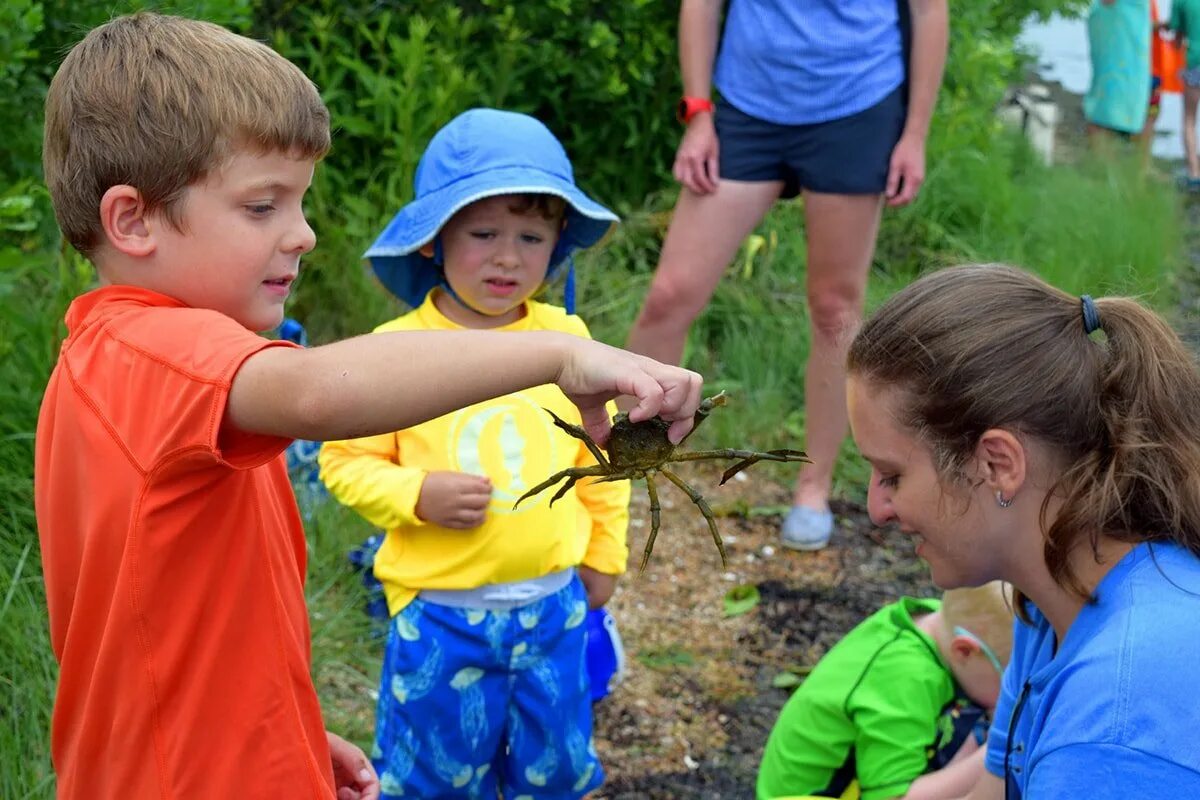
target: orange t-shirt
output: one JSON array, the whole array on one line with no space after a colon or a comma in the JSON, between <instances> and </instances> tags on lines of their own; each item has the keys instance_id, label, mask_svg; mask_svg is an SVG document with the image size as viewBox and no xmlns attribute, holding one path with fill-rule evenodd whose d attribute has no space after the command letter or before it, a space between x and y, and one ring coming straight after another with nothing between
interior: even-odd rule
<instances>
[{"instance_id":1,"label":"orange t-shirt","mask_svg":"<svg viewBox=\"0 0 1200 800\"><path fill-rule=\"evenodd\" d=\"M60 798L139 800L143 798L334 798L333 773L320 710L310 673L310 636L304 599L305 539L284 464L285 439L240 432L223 423L232 378L246 358L269 346L290 346L259 337L217 311L189 308L172 299L137 287L110 286L77 298L66 315L68 334L45 392L36 433L35 494L53 649L61 667L52 725L52 751Z\"/></svg>"}]
</instances>

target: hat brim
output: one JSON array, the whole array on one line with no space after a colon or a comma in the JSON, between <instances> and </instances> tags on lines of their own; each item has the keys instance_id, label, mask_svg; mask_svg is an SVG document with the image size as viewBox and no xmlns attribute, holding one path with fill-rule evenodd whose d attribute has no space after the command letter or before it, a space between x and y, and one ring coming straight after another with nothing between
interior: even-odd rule
<instances>
[{"instance_id":1,"label":"hat brim","mask_svg":"<svg viewBox=\"0 0 1200 800\"><path fill-rule=\"evenodd\" d=\"M420 253L420 248L433 240L454 214L474 202L498 195L515 194L546 194L560 197L569 205L566 221L550 264L548 279L574 250L589 247L599 241L619 218L612 212L587 196L572 183L550 173L527 167L505 167L470 176L412 201L397 213L365 254L381 283L392 293L412 307L419 306L429 291L441 282L441 275L431 260Z\"/></svg>"}]
</instances>

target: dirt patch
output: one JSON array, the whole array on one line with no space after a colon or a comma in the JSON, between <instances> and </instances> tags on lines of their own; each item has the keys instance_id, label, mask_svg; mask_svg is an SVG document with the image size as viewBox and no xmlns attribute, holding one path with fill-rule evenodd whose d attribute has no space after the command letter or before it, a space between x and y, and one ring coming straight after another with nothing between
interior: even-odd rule
<instances>
[{"instance_id":1,"label":"dirt patch","mask_svg":"<svg viewBox=\"0 0 1200 800\"><path fill-rule=\"evenodd\" d=\"M798 553L779 547L777 532L780 512L789 502L788 488L751 473L735 485L716 489L717 473L702 467L685 475L718 508L725 504L741 513L720 519L730 563L724 571L703 520L687 498L670 488L663 489L663 527L645 575L628 574L608 607L618 620L628 657L628 675L615 692L596 706L595 740L609 778L594 799L751 798L763 745L789 690L773 688L772 680L783 671L813 664L856 623L900 595L937 596L909 540L897 532L875 529L860 506L844 503L835 505L838 525L829 547L816 553ZM728 590L743 583L757 586L761 600L753 610L741 616L724 617L723 597ZM630 538L635 564L648 530L647 496L640 483L635 483Z\"/></svg>"}]
</instances>

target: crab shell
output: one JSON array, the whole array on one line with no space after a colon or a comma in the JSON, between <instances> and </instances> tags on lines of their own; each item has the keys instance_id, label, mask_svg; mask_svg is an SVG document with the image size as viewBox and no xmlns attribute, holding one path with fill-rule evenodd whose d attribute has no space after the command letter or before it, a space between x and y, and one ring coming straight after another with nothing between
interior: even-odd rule
<instances>
[{"instance_id":1,"label":"crab shell","mask_svg":"<svg viewBox=\"0 0 1200 800\"><path fill-rule=\"evenodd\" d=\"M622 413L614 417L612 430L606 447L611 464L617 469L630 468L654 468L663 464L673 453L676 447L666 436L671 423L656 417L636 423L629 422L627 414Z\"/></svg>"}]
</instances>

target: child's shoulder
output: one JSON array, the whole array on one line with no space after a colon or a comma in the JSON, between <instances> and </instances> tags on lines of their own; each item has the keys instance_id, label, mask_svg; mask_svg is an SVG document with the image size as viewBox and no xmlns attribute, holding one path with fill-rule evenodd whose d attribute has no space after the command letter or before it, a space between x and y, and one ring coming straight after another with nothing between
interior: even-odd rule
<instances>
[{"instance_id":1,"label":"child's shoulder","mask_svg":"<svg viewBox=\"0 0 1200 800\"><path fill-rule=\"evenodd\" d=\"M431 327L422 320L420 309L415 309L378 325L371 332L378 333L404 331L423 330Z\"/></svg>"},{"instance_id":2,"label":"child's shoulder","mask_svg":"<svg viewBox=\"0 0 1200 800\"><path fill-rule=\"evenodd\" d=\"M561 306L529 299L527 306L533 328L571 333L580 336L590 337L590 333L586 324L581 317L575 314L570 314Z\"/></svg>"}]
</instances>

